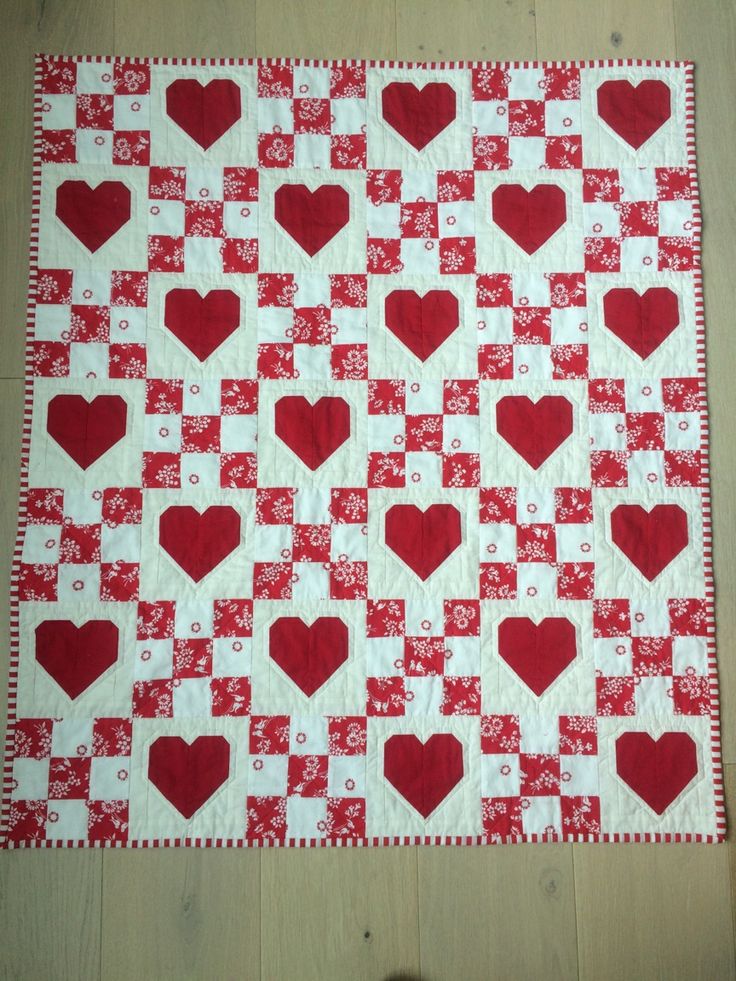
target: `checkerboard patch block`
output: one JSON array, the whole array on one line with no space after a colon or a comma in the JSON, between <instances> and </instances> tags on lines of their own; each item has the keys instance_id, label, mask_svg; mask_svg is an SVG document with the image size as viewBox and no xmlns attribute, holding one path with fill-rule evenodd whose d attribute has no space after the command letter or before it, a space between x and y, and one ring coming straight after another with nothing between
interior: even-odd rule
<instances>
[{"instance_id":1,"label":"checkerboard patch block","mask_svg":"<svg viewBox=\"0 0 736 981\"><path fill-rule=\"evenodd\" d=\"M38 56L36 69L34 188L22 492L13 577L9 714L2 817L4 845L328 845L550 841L720 841L725 835L714 641L699 209L695 164L693 66L685 62L459 63L224 61Z\"/></svg>"}]
</instances>

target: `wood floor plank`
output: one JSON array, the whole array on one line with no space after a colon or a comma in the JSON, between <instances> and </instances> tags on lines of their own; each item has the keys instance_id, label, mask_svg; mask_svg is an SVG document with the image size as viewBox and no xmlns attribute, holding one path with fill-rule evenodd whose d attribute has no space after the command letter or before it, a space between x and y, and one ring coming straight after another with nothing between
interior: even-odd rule
<instances>
[{"instance_id":1,"label":"wood floor plank","mask_svg":"<svg viewBox=\"0 0 736 981\"><path fill-rule=\"evenodd\" d=\"M677 57L695 61L696 119L699 179L703 212L703 255L707 361L711 435L714 555L716 590L716 614L723 717L730 721L736 708L736 661L730 654L736 641L736 591L731 587L736 578L736 440L734 428L732 366L736 361L736 334L733 329L733 216L736 211L736 185L728 178L736 152L736 8L730 0L716 0L708 5L708 18L704 18L697 4L676 0ZM736 763L736 726L727 723L722 729L723 757L726 763Z\"/></svg>"},{"instance_id":2,"label":"wood floor plank","mask_svg":"<svg viewBox=\"0 0 736 981\"><path fill-rule=\"evenodd\" d=\"M577 977L577 957L575 937L575 903L571 846L540 846L469 848L422 848L419 853L419 902L421 946L421 978L426 981L461 978L465 981L486 981L490 978L521 978L569 979Z\"/></svg>"},{"instance_id":3,"label":"wood floor plank","mask_svg":"<svg viewBox=\"0 0 736 981\"><path fill-rule=\"evenodd\" d=\"M208 0L205 12L199 0L178 0L175 6L163 0L148 0L144 5L138 0L115 0L115 53L136 56L203 57L253 57L256 52L255 27L255 0Z\"/></svg>"},{"instance_id":4,"label":"wood floor plank","mask_svg":"<svg viewBox=\"0 0 736 981\"><path fill-rule=\"evenodd\" d=\"M32 35L31 41L33 50L50 53L86 54L93 55L113 53L114 0L31 0L17 5L7 1L4 6L11 9L16 8L26 31L30 28Z\"/></svg>"},{"instance_id":5,"label":"wood floor plank","mask_svg":"<svg viewBox=\"0 0 736 981\"><path fill-rule=\"evenodd\" d=\"M535 0L489 0L483 3L472 0L460 0L449 7L444 0L397 0L397 57L402 60L420 61L473 60L529 60L535 58Z\"/></svg>"},{"instance_id":6,"label":"wood floor plank","mask_svg":"<svg viewBox=\"0 0 736 981\"><path fill-rule=\"evenodd\" d=\"M33 52L31 44L32 30L30 22L21 18L19 8L8 10L12 29L0 31L0 83L4 97L3 111L0 115L0 140L3 150L0 160L0 295L3 299L3 311L5 324L3 350L0 359L0 377L19 378L23 376L26 324L26 299L28 280L28 244L30 233L33 131Z\"/></svg>"},{"instance_id":7,"label":"wood floor plank","mask_svg":"<svg viewBox=\"0 0 736 981\"><path fill-rule=\"evenodd\" d=\"M101 851L71 851L38 849L11 851L0 855L0 976L15 981L90 981L100 978L100 956L102 857Z\"/></svg>"},{"instance_id":8,"label":"wood floor plank","mask_svg":"<svg viewBox=\"0 0 736 981\"><path fill-rule=\"evenodd\" d=\"M734 949L731 915L728 852L725 846L683 845L610 847L575 845L574 854L580 972L580 981L628 981L632 978L661 979L665 981L691 981L735 978Z\"/></svg>"},{"instance_id":9,"label":"wood floor plank","mask_svg":"<svg viewBox=\"0 0 736 981\"><path fill-rule=\"evenodd\" d=\"M260 977L260 853L254 850L198 849L151 849L143 851L107 852L104 857L102 976L106 981L129 981L133 978L175 981L209 978L236 978L240 981L257 981Z\"/></svg>"},{"instance_id":10,"label":"wood floor plank","mask_svg":"<svg viewBox=\"0 0 736 981\"><path fill-rule=\"evenodd\" d=\"M257 0L257 23L256 32L259 56L268 57L335 58L364 58L387 59L395 57L395 0L373 0L369 3L347 3L342 0L303 0L296 6L289 0Z\"/></svg>"},{"instance_id":11,"label":"wood floor plank","mask_svg":"<svg viewBox=\"0 0 736 981\"><path fill-rule=\"evenodd\" d=\"M646 4L633 0L598 0L592 4L589 0L536 0L536 22L538 58L550 60L608 58L675 58L675 38L672 0L647 0Z\"/></svg>"},{"instance_id":12,"label":"wood floor plank","mask_svg":"<svg viewBox=\"0 0 736 981\"><path fill-rule=\"evenodd\" d=\"M727 846L729 854L729 859L732 923L735 946L736 948L736 836L731 829L728 835ZM732 822L736 811L736 763L724 766L726 808L728 821Z\"/></svg>"},{"instance_id":13,"label":"wood floor plank","mask_svg":"<svg viewBox=\"0 0 736 981\"><path fill-rule=\"evenodd\" d=\"M262 980L269 981L375 981L392 977L414 977L419 971L419 952L417 893L417 849L397 847L382 849L326 849L317 851L267 850L262 855Z\"/></svg>"}]
</instances>

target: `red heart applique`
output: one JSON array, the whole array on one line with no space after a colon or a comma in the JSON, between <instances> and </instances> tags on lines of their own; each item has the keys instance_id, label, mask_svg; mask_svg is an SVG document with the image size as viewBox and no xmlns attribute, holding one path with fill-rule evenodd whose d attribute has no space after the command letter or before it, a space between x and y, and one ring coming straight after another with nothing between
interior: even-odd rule
<instances>
[{"instance_id":1,"label":"red heart applique","mask_svg":"<svg viewBox=\"0 0 736 981\"><path fill-rule=\"evenodd\" d=\"M667 287L648 288L641 296L632 288L617 288L608 291L603 298L604 320L606 327L642 359L649 357L680 324L678 296Z\"/></svg>"},{"instance_id":2,"label":"red heart applique","mask_svg":"<svg viewBox=\"0 0 736 981\"><path fill-rule=\"evenodd\" d=\"M312 405L304 396L282 396L275 405L275 433L312 471L319 468L350 436L350 407L342 397L322 397Z\"/></svg>"},{"instance_id":3,"label":"red heart applique","mask_svg":"<svg viewBox=\"0 0 736 981\"><path fill-rule=\"evenodd\" d=\"M341 185L322 185L313 192L303 184L284 184L276 190L274 199L276 220L309 256L314 256L348 223L350 215L350 199L347 191Z\"/></svg>"},{"instance_id":4,"label":"red heart applique","mask_svg":"<svg viewBox=\"0 0 736 981\"><path fill-rule=\"evenodd\" d=\"M298 617L281 617L271 625L269 633L269 653L271 658L298 687L310 698L335 672L348 658L348 629L343 621L335 617L319 617L309 627Z\"/></svg>"},{"instance_id":5,"label":"red heart applique","mask_svg":"<svg viewBox=\"0 0 736 981\"><path fill-rule=\"evenodd\" d=\"M453 734L433 734L424 744L413 734L391 736L384 745L384 776L394 787L425 819L437 808L464 776L463 745Z\"/></svg>"},{"instance_id":6,"label":"red heart applique","mask_svg":"<svg viewBox=\"0 0 736 981\"><path fill-rule=\"evenodd\" d=\"M131 216L131 193L129 188L120 181L102 181L93 190L85 180L67 180L58 186L56 193L56 216L89 251L94 253L128 222Z\"/></svg>"},{"instance_id":7,"label":"red heart applique","mask_svg":"<svg viewBox=\"0 0 736 981\"><path fill-rule=\"evenodd\" d=\"M203 363L240 325L240 301L237 295L229 290L211 290L203 298L195 289L173 289L166 294L164 320L166 328L176 337Z\"/></svg>"},{"instance_id":8,"label":"red heart applique","mask_svg":"<svg viewBox=\"0 0 736 981\"><path fill-rule=\"evenodd\" d=\"M492 193L492 219L517 245L530 255L537 251L566 221L566 198L564 190L560 186L549 184L537 184L530 192L520 184L504 184L497 187Z\"/></svg>"},{"instance_id":9,"label":"red heart applique","mask_svg":"<svg viewBox=\"0 0 736 981\"><path fill-rule=\"evenodd\" d=\"M456 117L456 92L449 84L442 82L428 83L420 90L411 82L392 82L384 88L382 94L382 112L384 120L419 152L440 134Z\"/></svg>"},{"instance_id":10,"label":"red heart applique","mask_svg":"<svg viewBox=\"0 0 736 981\"><path fill-rule=\"evenodd\" d=\"M426 580L462 543L461 513L451 504L433 504L423 512L414 504L397 504L388 509L385 515L385 542L420 579Z\"/></svg>"},{"instance_id":11,"label":"red heart applique","mask_svg":"<svg viewBox=\"0 0 736 981\"><path fill-rule=\"evenodd\" d=\"M49 620L37 625L35 632L35 656L37 661L71 699L75 699L116 662L118 657L118 627L110 621L99 620L89 621L79 627L67 620Z\"/></svg>"},{"instance_id":12,"label":"red heart applique","mask_svg":"<svg viewBox=\"0 0 736 981\"><path fill-rule=\"evenodd\" d=\"M213 79L205 87L197 79L179 79L170 84L166 91L166 106L169 117L206 151L228 131L241 117L241 98L239 86L231 79Z\"/></svg>"},{"instance_id":13,"label":"red heart applique","mask_svg":"<svg viewBox=\"0 0 736 981\"><path fill-rule=\"evenodd\" d=\"M662 81L650 79L642 81L635 87L627 80L611 80L603 83L598 87L597 98L598 114L610 128L636 150L640 148L671 116L671 95L669 87Z\"/></svg>"},{"instance_id":14,"label":"red heart applique","mask_svg":"<svg viewBox=\"0 0 736 981\"><path fill-rule=\"evenodd\" d=\"M535 404L528 396L505 396L496 403L496 427L498 433L535 471L547 460L573 432L573 407L565 396L543 396Z\"/></svg>"},{"instance_id":15,"label":"red heart applique","mask_svg":"<svg viewBox=\"0 0 736 981\"><path fill-rule=\"evenodd\" d=\"M224 736L198 736L190 745L179 736L161 736L152 743L149 750L148 779L175 808L188 820L228 779L230 766L230 744Z\"/></svg>"},{"instance_id":16,"label":"red heart applique","mask_svg":"<svg viewBox=\"0 0 736 981\"><path fill-rule=\"evenodd\" d=\"M656 742L647 732L627 732L616 739L616 772L628 786L658 814L662 814L698 773L697 748L691 736L683 732L665 732Z\"/></svg>"},{"instance_id":17,"label":"red heart applique","mask_svg":"<svg viewBox=\"0 0 736 981\"><path fill-rule=\"evenodd\" d=\"M226 558L240 543L241 518L237 511L229 506L210 506L201 514L192 506L171 506L162 513L159 520L159 544L194 582L199 582Z\"/></svg>"},{"instance_id":18,"label":"red heart applique","mask_svg":"<svg viewBox=\"0 0 736 981\"><path fill-rule=\"evenodd\" d=\"M521 679L537 696L541 696L569 664L576 658L577 652L575 627L568 619L561 617L548 617L535 624L529 617L511 617L501 622L498 629L498 644L499 654Z\"/></svg>"},{"instance_id":19,"label":"red heart applique","mask_svg":"<svg viewBox=\"0 0 736 981\"><path fill-rule=\"evenodd\" d=\"M422 298L413 290L394 290L385 299L385 320L387 328L419 359L423 362L429 358L459 326L459 304L456 296L448 290L433 290L426 292Z\"/></svg>"},{"instance_id":20,"label":"red heart applique","mask_svg":"<svg viewBox=\"0 0 736 981\"><path fill-rule=\"evenodd\" d=\"M127 424L127 404L120 395L98 395L90 403L80 394L62 394L53 397L48 404L47 415L47 432L84 471L125 436Z\"/></svg>"},{"instance_id":21,"label":"red heart applique","mask_svg":"<svg viewBox=\"0 0 736 981\"><path fill-rule=\"evenodd\" d=\"M642 506L634 504L620 504L611 511L611 533L613 541L639 571L650 581L654 580L689 543L687 514L680 506L672 504L661 504L654 506L648 513Z\"/></svg>"}]
</instances>

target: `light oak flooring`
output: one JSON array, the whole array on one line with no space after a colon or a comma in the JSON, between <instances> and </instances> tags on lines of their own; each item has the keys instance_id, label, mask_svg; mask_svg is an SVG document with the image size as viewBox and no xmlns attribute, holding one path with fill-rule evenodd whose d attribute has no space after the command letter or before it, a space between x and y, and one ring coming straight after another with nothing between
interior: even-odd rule
<instances>
[{"instance_id":1,"label":"light oak flooring","mask_svg":"<svg viewBox=\"0 0 736 981\"><path fill-rule=\"evenodd\" d=\"M735 978L733 926L736 846L530 846L476 849L409 848L350 851L48 851L0 853L0 974L9 979L136 979L260 979L267 981L467 981L538 979L716 981ZM0 514L0 609L7 620L7 576L15 524L21 408L28 233L30 225L32 61L33 51L130 55L366 57L412 60L638 57L691 59L696 62L698 148L705 228L704 258L715 509L715 558L727 785L736 795L736 619L734 605L736 574L736 446L732 398L736 343L733 315L736 128L736 8L731 0L351 0L3 0L0 4L0 287L2 326L0 366L0 472L5 473ZM0 676L8 648L1 644Z\"/></svg>"}]
</instances>

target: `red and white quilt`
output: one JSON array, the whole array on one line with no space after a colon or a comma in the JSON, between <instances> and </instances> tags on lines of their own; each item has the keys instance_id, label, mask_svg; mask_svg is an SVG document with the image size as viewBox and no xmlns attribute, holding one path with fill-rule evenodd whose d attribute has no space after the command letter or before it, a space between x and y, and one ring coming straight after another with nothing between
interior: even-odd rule
<instances>
[{"instance_id":1,"label":"red and white quilt","mask_svg":"<svg viewBox=\"0 0 736 981\"><path fill-rule=\"evenodd\" d=\"M13 578L11 677L3 817L5 845L293 845L722 839L725 834L714 643L702 302L692 65L684 62L474 63L415 65L382 62L204 61L38 56L36 77L34 190L22 497Z\"/></svg>"}]
</instances>

